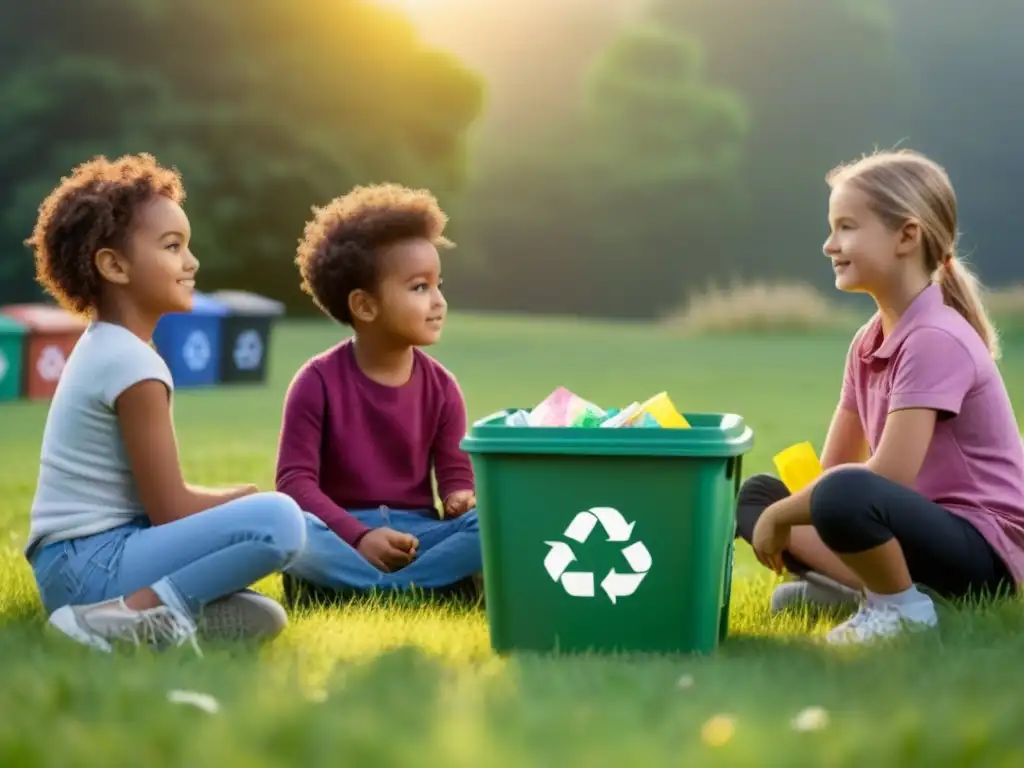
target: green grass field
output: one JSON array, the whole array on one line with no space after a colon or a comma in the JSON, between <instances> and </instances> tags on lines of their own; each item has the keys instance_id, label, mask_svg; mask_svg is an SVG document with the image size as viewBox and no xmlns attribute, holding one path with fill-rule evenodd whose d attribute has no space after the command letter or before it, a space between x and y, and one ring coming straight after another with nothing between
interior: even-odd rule
<instances>
[{"instance_id":1,"label":"green grass field","mask_svg":"<svg viewBox=\"0 0 1024 768\"><path fill-rule=\"evenodd\" d=\"M943 611L941 631L880 648L839 651L821 646L820 636L838 617L803 615L770 620L766 606L774 578L762 572L744 545L737 554L730 638L713 658L496 657L490 650L485 615L464 607L364 605L297 614L285 635L262 649L206 647L202 660L187 648L167 653L98 654L48 634L22 550L36 475L45 404L0 404L0 622L0 766L210 766L333 765L554 766L696 765L861 766L876 758L888 765L1023 765L1024 614L1019 603ZM603 405L620 405L667 389L681 409L740 412L755 429L755 446L744 472L770 470L773 452L799 439L820 442L838 392L848 336L730 337L681 341L647 327L461 316L453 317L436 355L458 374L473 418L513 405L532 405L559 384ZM219 484L252 481L271 489L282 394L300 362L338 340L338 329L325 323L290 323L278 329L267 387L178 392L175 413L186 476L194 483ZM1016 404L1024 401L1024 343L1009 339L1003 368ZM215 714L167 700L175 688L207 693L221 704ZM792 727L793 717L809 706L828 712L826 727L809 733ZM278 576L257 586L279 597Z\"/></svg>"}]
</instances>

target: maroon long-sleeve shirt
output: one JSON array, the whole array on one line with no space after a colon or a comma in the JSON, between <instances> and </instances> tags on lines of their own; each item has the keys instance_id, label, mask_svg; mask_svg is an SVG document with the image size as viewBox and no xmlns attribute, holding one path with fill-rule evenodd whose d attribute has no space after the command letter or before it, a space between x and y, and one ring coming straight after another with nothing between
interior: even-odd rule
<instances>
[{"instance_id":1,"label":"maroon long-sleeve shirt","mask_svg":"<svg viewBox=\"0 0 1024 768\"><path fill-rule=\"evenodd\" d=\"M387 506L394 509L417 510L435 507L430 472L433 465L442 500L454 491L474 489L474 476L469 458L458 446L468 426L463 396L454 378L440 363L416 348L411 380L399 387L386 386L368 378L357 365L351 341L347 340L309 361L297 372L286 395L277 464L276 489L292 497L302 509L318 517L343 540L354 546L368 529L347 511Z\"/></svg>"}]
</instances>

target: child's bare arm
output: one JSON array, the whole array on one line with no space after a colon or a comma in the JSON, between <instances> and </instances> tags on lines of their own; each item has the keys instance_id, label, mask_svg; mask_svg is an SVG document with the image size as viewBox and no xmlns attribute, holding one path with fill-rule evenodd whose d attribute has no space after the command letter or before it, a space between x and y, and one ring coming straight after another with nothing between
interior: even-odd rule
<instances>
[{"instance_id":1,"label":"child's bare arm","mask_svg":"<svg viewBox=\"0 0 1024 768\"><path fill-rule=\"evenodd\" d=\"M142 506L154 526L174 521L250 494L257 490L252 485L220 491L190 488L185 482L181 470L176 438L171 418L168 389L162 382L155 380L144 380L126 389L118 398L115 405L129 464L136 482Z\"/></svg>"},{"instance_id":2,"label":"child's bare arm","mask_svg":"<svg viewBox=\"0 0 1024 768\"><path fill-rule=\"evenodd\" d=\"M827 434L822 453L821 463L824 470L845 464L862 463L868 460L868 447L864 431L858 414L840 405L833 415Z\"/></svg>"}]
</instances>

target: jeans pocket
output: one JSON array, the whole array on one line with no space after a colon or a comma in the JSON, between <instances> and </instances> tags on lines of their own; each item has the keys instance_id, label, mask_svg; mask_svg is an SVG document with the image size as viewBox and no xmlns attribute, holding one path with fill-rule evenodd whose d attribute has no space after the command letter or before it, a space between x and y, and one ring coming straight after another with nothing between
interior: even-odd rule
<instances>
[{"instance_id":1,"label":"jeans pocket","mask_svg":"<svg viewBox=\"0 0 1024 768\"><path fill-rule=\"evenodd\" d=\"M68 558L67 570L69 583L76 587L70 598L77 604L93 603L118 596L111 593L111 587L117 583L116 577L127 537L138 529L133 526L121 526L112 530L84 538L69 540L67 544Z\"/></svg>"},{"instance_id":2,"label":"jeans pocket","mask_svg":"<svg viewBox=\"0 0 1024 768\"><path fill-rule=\"evenodd\" d=\"M70 555L68 542L60 541L49 545L34 556L32 563L33 572L43 606L48 614L59 608L72 602L79 589L79 584L70 565Z\"/></svg>"}]
</instances>

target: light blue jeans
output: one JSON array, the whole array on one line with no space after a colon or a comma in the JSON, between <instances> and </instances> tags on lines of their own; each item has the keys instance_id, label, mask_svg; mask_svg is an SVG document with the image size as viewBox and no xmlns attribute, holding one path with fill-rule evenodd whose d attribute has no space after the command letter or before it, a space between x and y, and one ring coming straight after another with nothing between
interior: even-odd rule
<instances>
[{"instance_id":1,"label":"light blue jeans","mask_svg":"<svg viewBox=\"0 0 1024 768\"><path fill-rule=\"evenodd\" d=\"M151 588L163 603L195 619L205 604L246 588L266 576L282 570L302 550L306 540L306 520L292 498L276 492L254 494L161 526L152 526L145 517L95 535L51 543L33 554L31 562L43 605L48 614L65 605L88 604L125 596L145 587Z\"/></svg>"},{"instance_id":2,"label":"light blue jeans","mask_svg":"<svg viewBox=\"0 0 1024 768\"><path fill-rule=\"evenodd\" d=\"M438 520L433 510L421 511L392 510L386 507L350 513L370 528L386 527L415 536L419 542L418 554L414 561L398 571L388 573L380 571L312 514L306 513L307 527L306 545L286 569L287 573L318 586L334 589L407 589L413 586L425 589L445 587L483 570L477 513L475 508L456 518Z\"/></svg>"}]
</instances>

